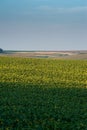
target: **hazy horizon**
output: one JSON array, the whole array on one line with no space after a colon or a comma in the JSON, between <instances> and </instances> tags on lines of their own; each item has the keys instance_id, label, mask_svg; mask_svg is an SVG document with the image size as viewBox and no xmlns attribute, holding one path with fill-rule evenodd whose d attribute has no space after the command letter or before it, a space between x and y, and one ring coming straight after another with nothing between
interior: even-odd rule
<instances>
[{"instance_id":1,"label":"hazy horizon","mask_svg":"<svg viewBox=\"0 0 87 130\"><path fill-rule=\"evenodd\" d=\"M72 50L87 50L87 1L85 0L57 0L28 0L13 0L15 1L9 0L1 0L0 3L0 48L4 49L5 50L18 50L35 51L39 50L46 51L51 51Z\"/></svg>"}]
</instances>

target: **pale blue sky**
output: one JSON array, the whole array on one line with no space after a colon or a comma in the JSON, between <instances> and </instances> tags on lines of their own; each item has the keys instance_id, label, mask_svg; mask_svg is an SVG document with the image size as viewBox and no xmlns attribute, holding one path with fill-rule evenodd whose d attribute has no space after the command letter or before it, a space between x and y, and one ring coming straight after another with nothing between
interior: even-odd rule
<instances>
[{"instance_id":1,"label":"pale blue sky","mask_svg":"<svg viewBox=\"0 0 87 130\"><path fill-rule=\"evenodd\" d=\"M2 48L6 50L78 50L82 49L86 50L87 48L87 0L0 0L0 48Z\"/></svg>"}]
</instances>

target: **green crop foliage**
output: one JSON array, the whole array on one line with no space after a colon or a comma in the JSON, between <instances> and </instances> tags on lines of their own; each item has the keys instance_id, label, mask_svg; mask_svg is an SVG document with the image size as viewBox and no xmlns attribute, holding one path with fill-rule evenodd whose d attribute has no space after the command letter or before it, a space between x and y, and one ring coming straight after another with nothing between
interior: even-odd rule
<instances>
[{"instance_id":1,"label":"green crop foliage","mask_svg":"<svg viewBox=\"0 0 87 130\"><path fill-rule=\"evenodd\" d=\"M20 58L4 57L0 57L0 130L87 130L87 61L85 60L66 60L48 59Z\"/></svg>"}]
</instances>

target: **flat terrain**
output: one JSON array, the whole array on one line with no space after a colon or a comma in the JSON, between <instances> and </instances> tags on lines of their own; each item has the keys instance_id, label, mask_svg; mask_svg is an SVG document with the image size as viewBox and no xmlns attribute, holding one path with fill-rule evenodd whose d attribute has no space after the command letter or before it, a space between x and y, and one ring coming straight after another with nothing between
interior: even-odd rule
<instances>
[{"instance_id":1,"label":"flat terrain","mask_svg":"<svg viewBox=\"0 0 87 130\"><path fill-rule=\"evenodd\" d=\"M80 50L81 51L5 51L4 53L0 54L2 57L2 55L7 56L20 57L35 58L50 58L65 59L87 59L87 52L85 49L84 51Z\"/></svg>"},{"instance_id":2,"label":"flat terrain","mask_svg":"<svg viewBox=\"0 0 87 130\"><path fill-rule=\"evenodd\" d=\"M8 57L2 57L4 56L0 57L0 130L87 130L87 60L65 60L52 59L30 58Z\"/></svg>"}]
</instances>

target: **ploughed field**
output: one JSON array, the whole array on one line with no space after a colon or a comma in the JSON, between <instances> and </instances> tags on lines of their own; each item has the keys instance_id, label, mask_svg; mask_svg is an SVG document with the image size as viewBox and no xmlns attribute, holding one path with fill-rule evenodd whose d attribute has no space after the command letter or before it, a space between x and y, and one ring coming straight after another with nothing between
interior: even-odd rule
<instances>
[{"instance_id":1,"label":"ploughed field","mask_svg":"<svg viewBox=\"0 0 87 130\"><path fill-rule=\"evenodd\" d=\"M84 61L78 60L70 60L44 59L24 58L0 57L0 130L55 130L87 130L87 62L85 59Z\"/></svg>"}]
</instances>

